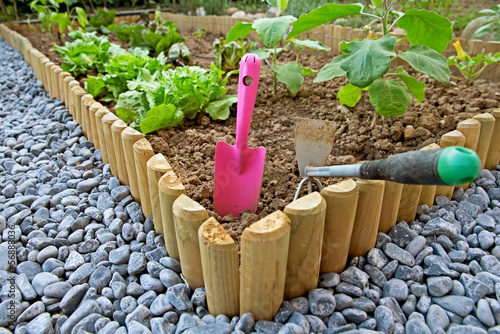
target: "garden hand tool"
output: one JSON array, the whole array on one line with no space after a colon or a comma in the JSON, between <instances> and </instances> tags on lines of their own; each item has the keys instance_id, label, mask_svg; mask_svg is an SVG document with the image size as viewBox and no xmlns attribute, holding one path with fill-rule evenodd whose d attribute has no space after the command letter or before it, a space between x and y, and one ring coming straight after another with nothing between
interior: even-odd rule
<instances>
[{"instance_id":1,"label":"garden hand tool","mask_svg":"<svg viewBox=\"0 0 500 334\"><path fill-rule=\"evenodd\" d=\"M237 109L236 130L236 144L232 145L221 141L217 143L215 154L214 189L214 208L221 217L231 213L238 218L242 211L248 210L253 213L257 209L263 175L264 163L266 151L264 147L254 148L248 148L248 138L260 74L261 61L257 55L249 53L245 55L240 62Z\"/></svg>"},{"instance_id":2,"label":"garden hand tool","mask_svg":"<svg viewBox=\"0 0 500 334\"><path fill-rule=\"evenodd\" d=\"M300 166L306 165L301 174L305 177L299 184L294 200L298 198L302 186L307 180L310 193L312 180L321 188L319 181L314 178L319 176L334 177L357 177L365 179L385 180L407 184L430 185L458 185L471 182L478 177L481 167L480 160L475 151L466 148L454 146L435 150L416 151L403 153L383 159L352 165L344 165L324 167L315 167L308 164L309 159L300 153L307 148L302 147L301 151L297 150L297 143L304 140L303 135L299 135L303 129L297 129L296 143L297 159ZM298 121L297 127L302 126Z\"/></svg>"}]
</instances>

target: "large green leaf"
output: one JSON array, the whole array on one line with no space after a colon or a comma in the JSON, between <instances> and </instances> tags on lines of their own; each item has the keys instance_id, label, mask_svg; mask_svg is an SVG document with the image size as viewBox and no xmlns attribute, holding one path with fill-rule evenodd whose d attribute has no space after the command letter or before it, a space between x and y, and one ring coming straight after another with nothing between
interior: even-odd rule
<instances>
[{"instance_id":1,"label":"large green leaf","mask_svg":"<svg viewBox=\"0 0 500 334\"><path fill-rule=\"evenodd\" d=\"M102 94L106 92L106 85L102 77L88 76L87 79L86 84L87 92L92 95L94 99L95 99L99 98Z\"/></svg>"},{"instance_id":2,"label":"large green leaf","mask_svg":"<svg viewBox=\"0 0 500 334\"><path fill-rule=\"evenodd\" d=\"M369 98L378 113L384 116L393 117L404 114L412 100L409 89L400 81L396 80L386 80L379 78L372 83L368 88Z\"/></svg>"},{"instance_id":3,"label":"large green leaf","mask_svg":"<svg viewBox=\"0 0 500 334\"><path fill-rule=\"evenodd\" d=\"M441 53L445 50L448 44L453 39L452 32L453 34L452 22L446 18L432 12L422 9L409 9L397 22L397 26L406 30L407 41L413 45L424 45Z\"/></svg>"},{"instance_id":4,"label":"large green leaf","mask_svg":"<svg viewBox=\"0 0 500 334\"><path fill-rule=\"evenodd\" d=\"M211 102L210 102L204 111L214 120L225 120L229 117L230 113L230 108L233 104L237 102L237 95L227 95L219 99Z\"/></svg>"},{"instance_id":5,"label":"large green leaf","mask_svg":"<svg viewBox=\"0 0 500 334\"><path fill-rule=\"evenodd\" d=\"M238 39L244 38L248 36L248 35L252 29L252 23L246 22L237 22L230 30L226 36L226 44L227 44Z\"/></svg>"},{"instance_id":6,"label":"large green leaf","mask_svg":"<svg viewBox=\"0 0 500 334\"><path fill-rule=\"evenodd\" d=\"M117 116L122 120L126 122L134 120L144 114L145 110L141 103L143 98L143 93L136 91L127 91L127 92L120 94L115 109Z\"/></svg>"},{"instance_id":7,"label":"large green leaf","mask_svg":"<svg viewBox=\"0 0 500 334\"><path fill-rule=\"evenodd\" d=\"M295 39L291 41L292 44L301 48L307 47L316 50L325 51L329 51L332 49L331 48L316 40L312 39Z\"/></svg>"},{"instance_id":8,"label":"large green leaf","mask_svg":"<svg viewBox=\"0 0 500 334\"><path fill-rule=\"evenodd\" d=\"M146 114L146 118L140 122L140 126L141 132L145 134L170 126L175 127L183 122L183 116L182 112L178 111L176 107L172 104L162 104L149 110Z\"/></svg>"},{"instance_id":9,"label":"large green leaf","mask_svg":"<svg viewBox=\"0 0 500 334\"><path fill-rule=\"evenodd\" d=\"M278 81L284 83L292 94L296 94L299 90L304 81L303 67L296 62L292 62L281 65L277 64L278 65L273 66L273 69L277 74Z\"/></svg>"},{"instance_id":10,"label":"large green leaf","mask_svg":"<svg viewBox=\"0 0 500 334\"><path fill-rule=\"evenodd\" d=\"M335 58L328 64L323 67L318 74L314 79L316 83L325 81L333 79L333 78L345 75L346 73L340 66L340 62L343 58L347 57L347 55L343 55Z\"/></svg>"},{"instance_id":11,"label":"large green leaf","mask_svg":"<svg viewBox=\"0 0 500 334\"><path fill-rule=\"evenodd\" d=\"M350 83L348 83L339 90L337 96L341 105L345 105L349 107L354 107L361 98L361 89L355 86Z\"/></svg>"},{"instance_id":12,"label":"large green leaf","mask_svg":"<svg viewBox=\"0 0 500 334\"><path fill-rule=\"evenodd\" d=\"M270 18L263 18L255 20L253 24L252 23L252 28L256 30L260 39L262 43L268 47L273 47L277 45L283 38L283 37L288 30L291 24L297 20L294 16L283 16L282 17Z\"/></svg>"},{"instance_id":13,"label":"large green leaf","mask_svg":"<svg viewBox=\"0 0 500 334\"><path fill-rule=\"evenodd\" d=\"M57 22L58 26L60 30L60 33L63 33L67 28L70 22L70 19L68 15L64 13L58 13L56 14L51 16L51 21L56 22Z\"/></svg>"},{"instance_id":14,"label":"large green leaf","mask_svg":"<svg viewBox=\"0 0 500 334\"><path fill-rule=\"evenodd\" d=\"M306 14L302 14L294 24L292 31L288 34L287 39L289 39L302 33L334 20L351 15L360 14L364 6L360 4L348 4L344 5L334 4L326 4Z\"/></svg>"},{"instance_id":15,"label":"large green leaf","mask_svg":"<svg viewBox=\"0 0 500 334\"><path fill-rule=\"evenodd\" d=\"M377 40L368 39L352 42L349 55L341 60L340 67L347 72L347 77L352 84L360 88L364 88L368 86L381 75L389 71L391 59L390 56L395 56L394 49L397 38L386 34L385 36Z\"/></svg>"},{"instance_id":16,"label":"large green leaf","mask_svg":"<svg viewBox=\"0 0 500 334\"><path fill-rule=\"evenodd\" d=\"M406 52L399 52L398 57L406 61L417 70L428 75L430 77L444 83L448 82L450 78L450 70L449 70L447 58L439 54L439 53L432 49L422 45L411 46Z\"/></svg>"},{"instance_id":17,"label":"large green leaf","mask_svg":"<svg viewBox=\"0 0 500 334\"><path fill-rule=\"evenodd\" d=\"M419 103L423 100L425 96L424 91L426 84L422 82L419 82L418 80L411 76L410 76L401 66L397 68L396 72L396 76L398 76L406 85L415 97L415 98L418 104Z\"/></svg>"}]
</instances>

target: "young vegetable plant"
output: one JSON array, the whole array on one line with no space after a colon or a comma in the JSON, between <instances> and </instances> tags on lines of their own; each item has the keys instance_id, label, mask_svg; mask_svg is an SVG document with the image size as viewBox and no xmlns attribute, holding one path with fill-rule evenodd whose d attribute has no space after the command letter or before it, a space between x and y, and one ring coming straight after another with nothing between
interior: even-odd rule
<instances>
[{"instance_id":1,"label":"young vegetable plant","mask_svg":"<svg viewBox=\"0 0 500 334\"><path fill-rule=\"evenodd\" d=\"M83 28L88 22L88 18L84 8L78 7L70 8L69 0L33 0L29 3L32 10L37 12L37 17L40 21L42 31L50 33L50 37L52 40L52 33L58 28L61 36L63 36L67 31L72 29L72 15L75 10L77 15L76 19ZM66 12L59 12L61 5L65 5Z\"/></svg>"},{"instance_id":2,"label":"young vegetable plant","mask_svg":"<svg viewBox=\"0 0 500 334\"><path fill-rule=\"evenodd\" d=\"M497 64L500 60L500 52L493 55L491 53L487 54L482 53L474 57L470 57L467 53L466 54L461 46L460 40L453 44L457 52L457 56L452 56L448 58L448 66L455 66L460 72L463 78L453 77L455 79L460 80L464 80L469 83L472 83L484 70L488 65Z\"/></svg>"},{"instance_id":3,"label":"young vegetable plant","mask_svg":"<svg viewBox=\"0 0 500 334\"><path fill-rule=\"evenodd\" d=\"M97 31L104 34L109 34L110 32L107 27L112 24L113 24L116 12L115 10L107 10L101 7L98 7L94 14L89 17L89 21L88 25L84 27L86 31L90 32Z\"/></svg>"},{"instance_id":4,"label":"young vegetable plant","mask_svg":"<svg viewBox=\"0 0 500 334\"><path fill-rule=\"evenodd\" d=\"M285 50L291 45L296 45L300 47L306 47L318 50L327 51L331 49L320 42L312 39L303 40L287 38L287 34L291 26L298 19L293 16L279 16L287 8L288 0L266 0L269 4L278 8L278 15L274 18L264 18L258 19L253 22L239 22L234 25L226 36L226 44L248 36L251 31L256 31L260 40L267 48L260 50L251 50L251 52L257 53L262 60L266 59L272 56L272 63L271 72L273 76L275 95L277 92L277 81L284 83L292 94L297 94L304 81L304 75L310 75L317 72L308 67L303 67L295 61L283 64L279 64L277 58L279 53ZM289 42L279 49L278 45L285 38Z\"/></svg>"},{"instance_id":5,"label":"young vegetable plant","mask_svg":"<svg viewBox=\"0 0 500 334\"><path fill-rule=\"evenodd\" d=\"M424 89L426 85L409 74L401 67L390 73L391 62L397 58L403 59L416 70L423 73L436 80L445 83L451 78L446 57L441 55L452 38L452 24L448 19L423 9L411 9L403 13L392 9L397 0L372 0L372 8L376 14L364 13L362 4L327 4L306 14L301 15L286 38L290 40L301 33L334 20L352 15L362 15L370 17L374 20L365 28L367 32L374 23L381 23L383 35L380 39L370 38L340 43L340 49L343 54L334 58L332 62L323 67L314 81L320 82L343 76L350 82L339 90L338 95L341 104L353 107L361 99L361 90L367 90L370 100L378 114L391 117L403 115L412 101L412 93L418 104L424 99ZM406 30L406 37L411 46L404 52L395 50L397 38L388 34L395 25ZM375 126L375 117L371 126Z\"/></svg>"},{"instance_id":6,"label":"young vegetable plant","mask_svg":"<svg viewBox=\"0 0 500 334\"><path fill-rule=\"evenodd\" d=\"M216 38L213 44L215 63L218 69L222 69L224 71L229 71L237 69L239 67L239 63L242 57L251 49L256 47L258 45L254 42L249 40L250 41L237 40L226 44L224 40Z\"/></svg>"}]
</instances>

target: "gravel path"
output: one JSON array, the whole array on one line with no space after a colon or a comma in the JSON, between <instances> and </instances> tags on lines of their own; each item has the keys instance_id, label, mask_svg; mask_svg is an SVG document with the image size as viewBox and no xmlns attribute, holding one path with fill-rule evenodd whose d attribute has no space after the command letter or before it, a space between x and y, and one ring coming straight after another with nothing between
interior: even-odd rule
<instances>
[{"instance_id":1,"label":"gravel path","mask_svg":"<svg viewBox=\"0 0 500 334\"><path fill-rule=\"evenodd\" d=\"M434 207L419 206L418 220L410 223L401 222L388 234L379 234L377 245L365 258L355 258L342 274L322 274L318 287L307 295L283 303L274 321L255 321L251 313L230 319L223 315L213 316L206 311L205 289L189 290L182 280L179 262L167 256L163 238L155 233L151 218L143 217L140 207L132 200L128 187L121 186L117 178L111 176L109 166L102 163L100 152L82 134L81 128L73 119L60 101L50 98L20 55L4 41L0 41L0 184L0 285L0 333L187 333L357 333L500 333L500 175L500 171L481 171L481 177L466 191L456 191L452 201L439 196Z\"/></svg>"}]
</instances>

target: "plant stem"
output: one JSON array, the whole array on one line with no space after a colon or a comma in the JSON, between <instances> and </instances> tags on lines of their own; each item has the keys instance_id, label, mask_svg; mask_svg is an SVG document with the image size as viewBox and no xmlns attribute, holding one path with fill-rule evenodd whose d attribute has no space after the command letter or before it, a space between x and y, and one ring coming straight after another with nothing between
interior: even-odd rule
<instances>
[{"instance_id":1,"label":"plant stem","mask_svg":"<svg viewBox=\"0 0 500 334\"><path fill-rule=\"evenodd\" d=\"M378 114L375 110L373 119L370 125L370 130L373 130L377 122L378 116Z\"/></svg>"},{"instance_id":2,"label":"plant stem","mask_svg":"<svg viewBox=\"0 0 500 334\"><path fill-rule=\"evenodd\" d=\"M17 21L19 21L19 17L17 7L16 0L13 1L13 5L15 16Z\"/></svg>"},{"instance_id":3,"label":"plant stem","mask_svg":"<svg viewBox=\"0 0 500 334\"><path fill-rule=\"evenodd\" d=\"M3 0L0 0L0 5L2 12L6 15L4 16L8 16L8 12L4 3Z\"/></svg>"},{"instance_id":4,"label":"plant stem","mask_svg":"<svg viewBox=\"0 0 500 334\"><path fill-rule=\"evenodd\" d=\"M274 90L274 94L277 95L277 74L274 69L277 63L277 48L275 44L274 48L273 59L273 80Z\"/></svg>"}]
</instances>

